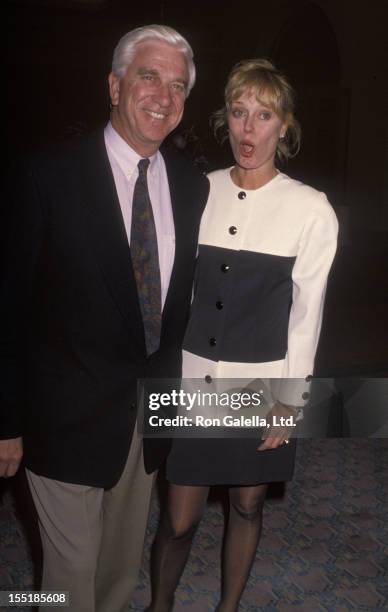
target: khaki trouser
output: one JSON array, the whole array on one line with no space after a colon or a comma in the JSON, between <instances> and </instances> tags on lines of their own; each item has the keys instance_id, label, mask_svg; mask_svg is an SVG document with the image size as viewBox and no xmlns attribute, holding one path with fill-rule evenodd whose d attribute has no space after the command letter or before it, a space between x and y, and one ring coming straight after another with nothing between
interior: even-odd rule
<instances>
[{"instance_id":1,"label":"khaki trouser","mask_svg":"<svg viewBox=\"0 0 388 612\"><path fill-rule=\"evenodd\" d=\"M26 470L33 499L38 513L43 552L43 569L42 590L59 590L69 591L70 605L67 612L126 612L136 584L141 561L151 493L154 476L145 474L141 439L135 429L126 466L118 483L111 490L65 483L43 477ZM53 609L45 606L42 611L48 612Z\"/></svg>"}]
</instances>

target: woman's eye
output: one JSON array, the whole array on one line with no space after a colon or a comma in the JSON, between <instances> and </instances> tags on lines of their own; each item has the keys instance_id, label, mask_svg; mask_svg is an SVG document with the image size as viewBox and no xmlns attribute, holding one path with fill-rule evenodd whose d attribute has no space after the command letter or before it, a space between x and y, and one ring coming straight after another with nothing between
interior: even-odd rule
<instances>
[{"instance_id":1,"label":"woman's eye","mask_svg":"<svg viewBox=\"0 0 388 612\"><path fill-rule=\"evenodd\" d=\"M261 115L259 115L262 120L268 121L271 117L271 113L267 111L264 111L259 114Z\"/></svg>"},{"instance_id":2,"label":"woman's eye","mask_svg":"<svg viewBox=\"0 0 388 612\"><path fill-rule=\"evenodd\" d=\"M239 109L232 109L231 113L234 118L241 118L243 116L243 112Z\"/></svg>"},{"instance_id":3,"label":"woman's eye","mask_svg":"<svg viewBox=\"0 0 388 612\"><path fill-rule=\"evenodd\" d=\"M150 74L147 74L147 73L142 76L143 80L150 81L151 83L154 79L154 75Z\"/></svg>"}]
</instances>

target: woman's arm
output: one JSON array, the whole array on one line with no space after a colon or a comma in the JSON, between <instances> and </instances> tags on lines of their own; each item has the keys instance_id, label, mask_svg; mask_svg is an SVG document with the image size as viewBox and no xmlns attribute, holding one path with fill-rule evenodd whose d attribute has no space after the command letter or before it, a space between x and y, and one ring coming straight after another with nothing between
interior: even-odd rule
<instances>
[{"instance_id":1,"label":"woman's arm","mask_svg":"<svg viewBox=\"0 0 388 612\"><path fill-rule=\"evenodd\" d=\"M307 397L308 383L305 379L313 374L314 362L321 326L327 279L336 250L338 229L338 223L334 212L327 200L325 195L320 193L313 205L302 232L299 244L297 256L292 273L293 287L293 294L288 327L288 346L282 374L283 379L278 392L278 399L283 403L293 406L303 406Z\"/></svg>"}]
</instances>

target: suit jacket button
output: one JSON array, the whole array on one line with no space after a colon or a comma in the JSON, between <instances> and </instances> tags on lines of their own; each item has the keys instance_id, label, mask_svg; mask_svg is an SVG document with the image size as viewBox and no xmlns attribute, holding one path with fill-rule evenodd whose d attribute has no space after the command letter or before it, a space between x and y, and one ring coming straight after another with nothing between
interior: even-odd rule
<instances>
[{"instance_id":1,"label":"suit jacket button","mask_svg":"<svg viewBox=\"0 0 388 612\"><path fill-rule=\"evenodd\" d=\"M209 340L209 344L212 346L215 346L217 342L215 337L211 337Z\"/></svg>"},{"instance_id":2,"label":"suit jacket button","mask_svg":"<svg viewBox=\"0 0 388 612\"><path fill-rule=\"evenodd\" d=\"M312 375L307 375L309 376L306 376L305 380L306 382L310 382L312 379Z\"/></svg>"},{"instance_id":3,"label":"suit jacket button","mask_svg":"<svg viewBox=\"0 0 388 612\"><path fill-rule=\"evenodd\" d=\"M229 232L231 235L235 235L237 232L237 228L235 226L231 226L230 228L229 226Z\"/></svg>"},{"instance_id":4,"label":"suit jacket button","mask_svg":"<svg viewBox=\"0 0 388 612\"><path fill-rule=\"evenodd\" d=\"M302 395L302 399L305 400L306 400L310 397L310 393L306 392L305 391Z\"/></svg>"},{"instance_id":5,"label":"suit jacket button","mask_svg":"<svg viewBox=\"0 0 388 612\"><path fill-rule=\"evenodd\" d=\"M246 192L242 191L241 190L238 194L238 198L241 200L245 199L246 197Z\"/></svg>"},{"instance_id":6,"label":"suit jacket button","mask_svg":"<svg viewBox=\"0 0 388 612\"><path fill-rule=\"evenodd\" d=\"M216 308L219 310L223 309L224 305L222 301L217 301L216 304Z\"/></svg>"},{"instance_id":7,"label":"suit jacket button","mask_svg":"<svg viewBox=\"0 0 388 612\"><path fill-rule=\"evenodd\" d=\"M225 273L229 271L230 270L230 266L227 264L222 264L221 267L221 271Z\"/></svg>"},{"instance_id":8,"label":"suit jacket button","mask_svg":"<svg viewBox=\"0 0 388 612\"><path fill-rule=\"evenodd\" d=\"M130 408L132 411L136 409L136 405L133 403L131 403L130 406Z\"/></svg>"},{"instance_id":9,"label":"suit jacket button","mask_svg":"<svg viewBox=\"0 0 388 612\"><path fill-rule=\"evenodd\" d=\"M205 378L206 383L210 384L212 381L212 377L210 375L206 375Z\"/></svg>"}]
</instances>

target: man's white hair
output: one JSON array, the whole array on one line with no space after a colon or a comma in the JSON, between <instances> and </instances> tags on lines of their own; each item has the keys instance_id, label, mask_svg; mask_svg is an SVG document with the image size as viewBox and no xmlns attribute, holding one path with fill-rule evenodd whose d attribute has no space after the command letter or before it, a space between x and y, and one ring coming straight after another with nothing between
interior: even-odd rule
<instances>
[{"instance_id":1,"label":"man's white hair","mask_svg":"<svg viewBox=\"0 0 388 612\"><path fill-rule=\"evenodd\" d=\"M193 52L191 47L184 37L171 27L153 24L148 26L139 27L125 34L119 41L114 51L112 65L112 72L120 79L123 77L135 54L136 47L138 44L147 40L159 40L174 46L183 53L186 59L189 76L189 80L187 90L187 96L194 85L196 76L196 71L193 59Z\"/></svg>"}]
</instances>

